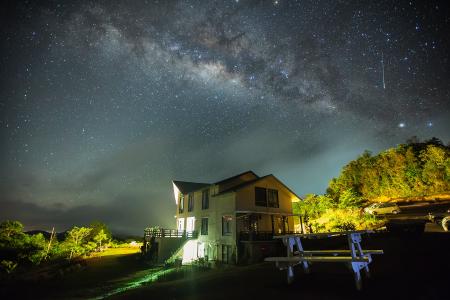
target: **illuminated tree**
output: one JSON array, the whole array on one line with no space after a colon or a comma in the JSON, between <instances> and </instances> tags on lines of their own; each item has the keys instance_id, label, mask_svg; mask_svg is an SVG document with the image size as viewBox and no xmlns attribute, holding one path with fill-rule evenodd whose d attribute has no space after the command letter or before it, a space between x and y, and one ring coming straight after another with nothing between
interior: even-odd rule
<instances>
[{"instance_id":1,"label":"illuminated tree","mask_svg":"<svg viewBox=\"0 0 450 300\"><path fill-rule=\"evenodd\" d=\"M74 226L71 230L67 232L67 235L65 240L64 243L67 248L70 252L69 259L70 259L75 255L80 255L86 252L86 250L83 246L83 245L86 241L88 236L92 230L91 228L82 227L78 227Z\"/></svg>"}]
</instances>

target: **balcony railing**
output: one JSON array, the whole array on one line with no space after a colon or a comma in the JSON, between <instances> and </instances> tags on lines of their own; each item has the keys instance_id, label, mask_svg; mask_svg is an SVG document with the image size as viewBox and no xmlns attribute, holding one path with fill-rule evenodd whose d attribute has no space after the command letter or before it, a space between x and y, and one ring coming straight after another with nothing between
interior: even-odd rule
<instances>
[{"instance_id":1,"label":"balcony railing","mask_svg":"<svg viewBox=\"0 0 450 300\"><path fill-rule=\"evenodd\" d=\"M273 237L277 235L291 234L295 234L294 233L293 231L287 231L283 233L274 233L270 231L243 231L239 232L239 240L242 241L266 241L273 240Z\"/></svg>"},{"instance_id":2,"label":"balcony railing","mask_svg":"<svg viewBox=\"0 0 450 300\"><path fill-rule=\"evenodd\" d=\"M144 232L144 238L147 242L148 241L153 237L158 238L177 238L194 239L198 237L198 232L196 231L182 231L174 229L164 229L160 228L162 229L145 229Z\"/></svg>"}]
</instances>

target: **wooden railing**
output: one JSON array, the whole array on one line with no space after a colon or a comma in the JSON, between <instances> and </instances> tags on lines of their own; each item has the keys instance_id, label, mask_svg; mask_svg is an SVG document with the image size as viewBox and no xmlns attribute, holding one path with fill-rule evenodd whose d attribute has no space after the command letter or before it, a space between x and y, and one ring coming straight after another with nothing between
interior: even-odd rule
<instances>
[{"instance_id":1,"label":"wooden railing","mask_svg":"<svg viewBox=\"0 0 450 300\"><path fill-rule=\"evenodd\" d=\"M196 231L182 231L174 229L145 229L144 232L144 237L146 241L150 240L152 237L159 238L177 238L194 239L198 237L198 232Z\"/></svg>"}]
</instances>

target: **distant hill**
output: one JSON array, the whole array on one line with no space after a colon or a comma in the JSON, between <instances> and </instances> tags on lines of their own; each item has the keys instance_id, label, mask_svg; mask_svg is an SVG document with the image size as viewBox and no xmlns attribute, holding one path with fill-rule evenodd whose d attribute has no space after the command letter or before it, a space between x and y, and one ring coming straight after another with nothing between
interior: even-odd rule
<instances>
[{"instance_id":1,"label":"distant hill","mask_svg":"<svg viewBox=\"0 0 450 300\"><path fill-rule=\"evenodd\" d=\"M345 190L352 190L364 198L371 200L379 200L395 198L418 197L439 194L445 195L450 193L450 147L445 145L437 138L422 142L413 139L404 144L400 144L395 148L388 149L374 156L369 151L365 151L361 156L344 166L339 176L331 180L327 192L332 198L337 199Z\"/></svg>"}]
</instances>

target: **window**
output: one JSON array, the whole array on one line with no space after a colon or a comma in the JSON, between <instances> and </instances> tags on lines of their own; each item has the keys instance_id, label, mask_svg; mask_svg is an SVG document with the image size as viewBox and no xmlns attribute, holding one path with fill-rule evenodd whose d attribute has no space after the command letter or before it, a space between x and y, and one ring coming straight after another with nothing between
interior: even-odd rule
<instances>
[{"instance_id":1,"label":"window","mask_svg":"<svg viewBox=\"0 0 450 300\"><path fill-rule=\"evenodd\" d=\"M194 207L194 195L193 193L189 193L188 196L188 212L189 212L193 211Z\"/></svg>"},{"instance_id":2,"label":"window","mask_svg":"<svg viewBox=\"0 0 450 300\"><path fill-rule=\"evenodd\" d=\"M202 218L201 227L201 235L208 235L208 218Z\"/></svg>"},{"instance_id":3,"label":"window","mask_svg":"<svg viewBox=\"0 0 450 300\"><path fill-rule=\"evenodd\" d=\"M179 205L179 213L183 213L184 211L184 195L182 194L180 194Z\"/></svg>"},{"instance_id":4,"label":"window","mask_svg":"<svg viewBox=\"0 0 450 300\"><path fill-rule=\"evenodd\" d=\"M267 189L259 187L255 187L255 205L258 206L268 207L279 208L279 206L278 191L274 189Z\"/></svg>"},{"instance_id":5,"label":"window","mask_svg":"<svg viewBox=\"0 0 450 300\"><path fill-rule=\"evenodd\" d=\"M268 189L267 191L268 207L279 208L278 191L273 189Z\"/></svg>"},{"instance_id":6,"label":"window","mask_svg":"<svg viewBox=\"0 0 450 300\"><path fill-rule=\"evenodd\" d=\"M267 206L267 197L266 190L265 188L255 187L255 205L258 206Z\"/></svg>"},{"instance_id":7,"label":"window","mask_svg":"<svg viewBox=\"0 0 450 300\"><path fill-rule=\"evenodd\" d=\"M209 190L206 190L202 191L202 209L208 209L209 207Z\"/></svg>"},{"instance_id":8,"label":"window","mask_svg":"<svg viewBox=\"0 0 450 300\"><path fill-rule=\"evenodd\" d=\"M191 232L195 230L195 217L188 217L186 220L186 230L187 232Z\"/></svg>"},{"instance_id":9,"label":"window","mask_svg":"<svg viewBox=\"0 0 450 300\"><path fill-rule=\"evenodd\" d=\"M232 217L230 216L223 216L222 219L222 235L231 235L232 230L232 226L231 221L232 223Z\"/></svg>"},{"instance_id":10,"label":"window","mask_svg":"<svg viewBox=\"0 0 450 300\"><path fill-rule=\"evenodd\" d=\"M180 231L184 231L184 218L180 218L178 219L177 230Z\"/></svg>"}]
</instances>

